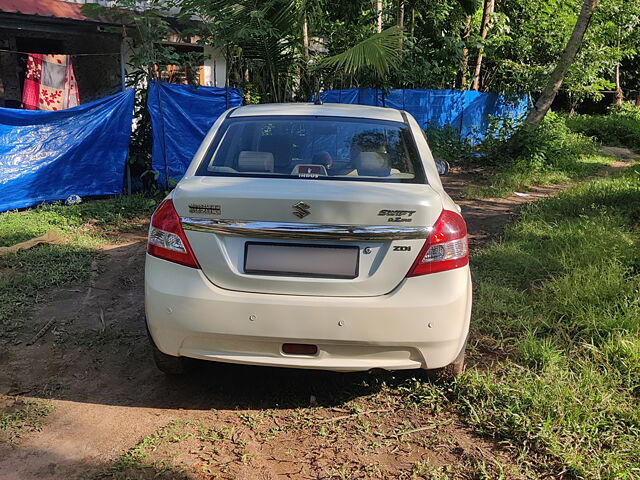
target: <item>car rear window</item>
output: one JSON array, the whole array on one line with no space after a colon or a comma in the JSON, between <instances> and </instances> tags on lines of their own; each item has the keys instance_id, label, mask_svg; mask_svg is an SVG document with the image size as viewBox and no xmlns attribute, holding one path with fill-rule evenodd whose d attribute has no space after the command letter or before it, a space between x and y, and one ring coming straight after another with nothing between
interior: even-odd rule
<instances>
[{"instance_id":1,"label":"car rear window","mask_svg":"<svg viewBox=\"0 0 640 480\"><path fill-rule=\"evenodd\" d=\"M248 116L228 119L224 121L212 142L196 174L202 176L236 176L363 181L425 183L424 173L410 129L403 123L398 122L338 117L306 116Z\"/></svg>"}]
</instances>

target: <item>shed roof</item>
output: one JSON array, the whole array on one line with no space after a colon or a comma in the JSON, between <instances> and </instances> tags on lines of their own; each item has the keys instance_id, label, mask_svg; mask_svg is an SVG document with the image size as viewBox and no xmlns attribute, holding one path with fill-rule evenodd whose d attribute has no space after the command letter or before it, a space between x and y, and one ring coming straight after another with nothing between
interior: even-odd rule
<instances>
[{"instance_id":1,"label":"shed roof","mask_svg":"<svg viewBox=\"0 0 640 480\"><path fill-rule=\"evenodd\" d=\"M0 12L28 15L85 21L99 22L100 21L83 15L81 11L82 4L70 3L59 0L0 0Z\"/></svg>"}]
</instances>

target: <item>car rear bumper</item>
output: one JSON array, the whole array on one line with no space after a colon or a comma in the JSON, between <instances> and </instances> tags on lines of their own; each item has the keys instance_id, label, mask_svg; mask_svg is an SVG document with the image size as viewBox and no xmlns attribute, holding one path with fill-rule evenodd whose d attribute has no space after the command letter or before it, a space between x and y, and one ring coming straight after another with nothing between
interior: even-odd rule
<instances>
[{"instance_id":1,"label":"car rear bumper","mask_svg":"<svg viewBox=\"0 0 640 480\"><path fill-rule=\"evenodd\" d=\"M358 371L379 368L387 369L438 368L451 363L464 345L468 331L471 306L471 279L468 267L440 273L406 279L390 294L373 297L329 297L281 295L232 291L216 287L199 270L179 265L147 255L145 278L145 302L148 327L157 347L166 354L233 363L342 371ZM283 343L298 343L318 345L318 352L315 356L291 355L282 352Z\"/></svg>"}]
</instances>

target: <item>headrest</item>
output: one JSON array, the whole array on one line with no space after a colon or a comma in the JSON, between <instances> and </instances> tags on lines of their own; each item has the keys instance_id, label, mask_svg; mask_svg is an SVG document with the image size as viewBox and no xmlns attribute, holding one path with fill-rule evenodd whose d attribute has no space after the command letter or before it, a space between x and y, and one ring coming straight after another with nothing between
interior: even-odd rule
<instances>
[{"instance_id":1,"label":"headrest","mask_svg":"<svg viewBox=\"0 0 640 480\"><path fill-rule=\"evenodd\" d=\"M333 164L333 160L331 155L327 151L323 151L313 155L312 159L312 163L318 165L322 165L329 169Z\"/></svg>"},{"instance_id":2,"label":"headrest","mask_svg":"<svg viewBox=\"0 0 640 480\"><path fill-rule=\"evenodd\" d=\"M357 158L357 165L358 175L365 176L388 176L390 173L390 168L387 155L376 152L360 152Z\"/></svg>"},{"instance_id":3,"label":"headrest","mask_svg":"<svg viewBox=\"0 0 640 480\"><path fill-rule=\"evenodd\" d=\"M273 154L269 152L245 151L241 151L238 158L237 166L237 170L243 172L267 172L272 173L274 170L274 161Z\"/></svg>"}]
</instances>

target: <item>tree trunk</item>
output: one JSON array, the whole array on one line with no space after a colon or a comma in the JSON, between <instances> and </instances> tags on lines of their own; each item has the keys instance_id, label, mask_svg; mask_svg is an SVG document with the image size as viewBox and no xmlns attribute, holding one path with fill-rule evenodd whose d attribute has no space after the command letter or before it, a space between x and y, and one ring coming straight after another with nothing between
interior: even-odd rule
<instances>
[{"instance_id":1,"label":"tree trunk","mask_svg":"<svg viewBox=\"0 0 640 480\"><path fill-rule=\"evenodd\" d=\"M621 87L620 76L620 57L621 35L621 28L619 24L618 29L618 36L617 40L618 60L615 69L615 105L622 105L624 99L624 95Z\"/></svg>"},{"instance_id":2,"label":"tree trunk","mask_svg":"<svg viewBox=\"0 0 640 480\"><path fill-rule=\"evenodd\" d=\"M461 38L465 45L462 51L462 63L461 68L458 75L458 84L460 89L465 89L467 84L467 77L469 62L469 52L468 48L466 44L470 35L471 27L472 15L467 15L462 33Z\"/></svg>"},{"instance_id":3,"label":"tree trunk","mask_svg":"<svg viewBox=\"0 0 640 480\"><path fill-rule=\"evenodd\" d=\"M229 47L225 47L225 85L224 83L225 88L229 88L229 78L232 62L232 60Z\"/></svg>"},{"instance_id":4,"label":"tree trunk","mask_svg":"<svg viewBox=\"0 0 640 480\"><path fill-rule=\"evenodd\" d=\"M382 0L376 0L376 14L377 26L376 24L377 33L381 33L382 31L382 16L383 4Z\"/></svg>"},{"instance_id":5,"label":"tree trunk","mask_svg":"<svg viewBox=\"0 0 640 480\"><path fill-rule=\"evenodd\" d=\"M402 49L403 45L404 25L404 13L405 8L404 4L404 0L398 0L398 22L397 22L400 33L399 47Z\"/></svg>"},{"instance_id":6,"label":"tree trunk","mask_svg":"<svg viewBox=\"0 0 640 480\"><path fill-rule=\"evenodd\" d=\"M533 129L539 125L550 108L557 94L568 71L572 64L579 49L582 44L583 38L597 4L599 0L584 0L582 7L572 34L565 49L561 55L555 68L552 72L546 87L541 94L536 103L533 110L528 114L525 124L528 129Z\"/></svg>"},{"instance_id":7,"label":"tree trunk","mask_svg":"<svg viewBox=\"0 0 640 480\"><path fill-rule=\"evenodd\" d=\"M413 3L413 1L411 5L410 26L410 33L412 37L414 36L415 22L415 7Z\"/></svg>"},{"instance_id":8,"label":"tree trunk","mask_svg":"<svg viewBox=\"0 0 640 480\"><path fill-rule=\"evenodd\" d=\"M306 8L305 7L303 14L302 32L303 54L304 65L301 78L302 94L306 99L310 99L311 89L309 74L310 55L309 50L309 45L308 24Z\"/></svg>"},{"instance_id":9,"label":"tree trunk","mask_svg":"<svg viewBox=\"0 0 640 480\"><path fill-rule=\"evenodd\" d=\"M620 78L620 63L617 63L615 70L615 105L622 105L624 99L624 95L621 87Z\"/></svg>"},{"instance_id":10,"label":"tree trunk","mask_svg":"<svg viewBox=\"0 0 640 480\"><path fill-rule=\"evenodd\" d=\"M483 44L487 36L490 24L491 16L494 11L495 5L495 0L485 0L484 5L481 27L481 43ZM479 49L472 81L471 90L479 90L480 84L481 65L482 63L484 51L484 46L481 46Z\"/></svg>"},{"instance_id":11,"label":"tree trunk","mask_svg":"<svg viewBox=\"0 0 640 480\"><path fill-rule=\"evenodd\" d=\"M303 57L305 62L308 66L309 58L309 47L308 24L306 10L303 14L302 36L303 44Z\"/></svg>"}]
</instances>

